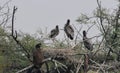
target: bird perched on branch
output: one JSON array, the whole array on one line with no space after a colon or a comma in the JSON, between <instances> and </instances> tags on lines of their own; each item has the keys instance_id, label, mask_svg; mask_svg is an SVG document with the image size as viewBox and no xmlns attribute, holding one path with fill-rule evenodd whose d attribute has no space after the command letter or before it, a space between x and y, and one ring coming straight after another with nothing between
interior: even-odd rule
<instances>
[{"instance_id":1,"label":"bird perched on branch","mask_svg":"<svg viewBox=\"0 0 120 73\"><path fill-rule=\"evenodd\" d=\"M52 30L51 31L50 35L48 36L51 38L55 38L59 33L59 27L60 26L56 25L56 28Z\"/></svg>"},{"instance_id":2,"label":"bird perched on branch","mask_svg":"<svg viewBox=\"0 0 120 73\"><path fill-rule=\"evenodd\" d=\"M42 62L44 58L41 48L41 43L40 43L36 45L34 50L33 51L33 63L35 66L36 67L41 67Z\"/></svg>"},{"instance_id":3,"label":"bird perched on branch","mask_svg":"<svg viewBox=\"0 0 120 73\"><path fill-rule=\"evenodd\" d=\"M70 38L72 41L74 38L74 31L71 25L70 24L70 19L68 19L67 22L64 27L64 30L68 38Z\"/></svg>"},{"instance_id":4,"label":"bird perched on branch","mask_svg":"<svg viewBox=\"0 0 120 73\"><path fill-rule=\"evenodd\" d=\"M86 31L84 29L83 34L83 41L85 48L86 48L91 51L93 50L93 46L90 41L87 37L86 35Z\"/></svg>"},{"instance_id":5,"label":"bird perched on branch","mask_svg":"<svg viewBox=\"0 0 120 73\"><path fill-rule=\"evenodd\" d=\"M39 44L36 44L35 49L33 49L33 67L32 67L26 72L29 73L33 73L34 69L35 69L35 72L34 73L38 73L42 73L42 69L41 71L40 69L42 65L42 61L44 60L44 56L42 52L41 45L41 43L37 43Z\"/></svg>"}]
</instances>

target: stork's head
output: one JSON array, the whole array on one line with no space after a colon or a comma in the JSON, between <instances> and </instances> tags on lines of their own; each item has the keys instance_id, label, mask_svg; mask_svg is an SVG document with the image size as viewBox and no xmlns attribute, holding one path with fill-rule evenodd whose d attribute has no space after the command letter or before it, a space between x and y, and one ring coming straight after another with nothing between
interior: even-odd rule
<instances>
[{"instance_id":1,"label":"stork's head","mask_svg":"<svg viewBox=\"0 0 120 73\"><path fill-rule=\"evenodd\" d=\"M70 19L68 19L67 22L68 25L70 23Z\"/></svg>"},{"instance_id":2,"label":"stork's head","mask_svg":"<svg viewBox=\"0 0 120 73\"><path fill-rule=\"evenodd\" d=\"M39 44L36 44L35 48L40 48L41 47L41 43L37 43Z\"/></svg>"},{"instance_id":3,"label":"stork's head","mask_svg":"<svg viewBox=\"0 0 120 73\"><path fill-rule=\"evenodd\" d=\"M86 36L86 31L84 29L83 34L83 36Z\"/></svg>"},{"instance_id":4,"label":"stork's head","mask_svg":"<svg viewBox=\"0 0 120 73\"><path fill-rule=\"evenodd\" d=\"M56 26L57 30L59 27L57 24Z\"/></svg>"}]
</instances>

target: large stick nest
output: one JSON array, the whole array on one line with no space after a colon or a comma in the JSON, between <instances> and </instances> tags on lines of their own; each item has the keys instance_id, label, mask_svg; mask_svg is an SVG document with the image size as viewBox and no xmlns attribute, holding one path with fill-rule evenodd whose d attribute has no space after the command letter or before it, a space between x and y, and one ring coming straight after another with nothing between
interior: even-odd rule
<instances>
[{"instance_id":1,"label":"large stick nest","mask_svg":"<svg viewBox=\"0 0 120 73\"><path fill-rule=\"evenodd\" d=\"M57 48L59 49L46 48L45 49L44 47L43 51L45 58L46 58L50 57L60 61L65 61L66 60L70 62L76 63L81 62L77 60L74 56L77 54L75 50L73 49L68 48L62 49Z\"/></svg>"}]
</instances>

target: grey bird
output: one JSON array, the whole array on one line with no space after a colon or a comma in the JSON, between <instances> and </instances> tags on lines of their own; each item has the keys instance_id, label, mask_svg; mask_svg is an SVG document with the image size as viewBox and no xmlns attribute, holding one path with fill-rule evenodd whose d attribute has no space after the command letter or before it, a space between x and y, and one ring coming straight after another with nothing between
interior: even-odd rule
<instances>
[{"instance_id":1,"label":"grey bird","mask_svg":"<svg viewBox=\"0 0 120 73\"><path fill-rule=\"evenodd\" d=\"M70 24L70 19L68 19L67 22L64 27L64 30L68 38L70 38L72 41L74 38L74 31L71 25Z\"/></svg>"},{"instance_id":2,"label":"grey bird","mask_svg":"<svg viewBox=\"0 0 120 73\"><path fill-rule=\"evenodd\" d=\"M52 29L50 34L49 37L51 38L55 38L59 33L59 26L57 24L55 28L56 29Z\"/></svg>"},{"instance_id":3,"label":"grey bird","mask_svg":"<svg viewBox=\"0 0 120 73\"><path fill-rule=\"evenodd\" d=\"M86 35L86 31L84 29L83 34L83 41L85 48L86 48L91 51L93 50L93 46L90 41L87 37Z\"/></svg>"}]
</instances>

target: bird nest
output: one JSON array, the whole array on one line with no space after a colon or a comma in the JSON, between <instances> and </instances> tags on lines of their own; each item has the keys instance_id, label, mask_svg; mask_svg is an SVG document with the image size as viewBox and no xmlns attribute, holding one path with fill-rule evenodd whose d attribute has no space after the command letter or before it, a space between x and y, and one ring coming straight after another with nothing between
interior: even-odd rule
<instances>
[{"instance_id":1,"label":"bird nest","mask_svg":"<svg viewBox=\"0 0 120 73\"><path fill-rule=\"evenodd\" d=\"M60 61L68 61L74 63L80 63L80 62L77 58L73 57L77 54L75 50L67 48L63 49L59 49L58 47L58 49L46 48L44 49L43 50L43 51L45 58L49 58L50 57Z\"/></svg>"}]
</instances>

